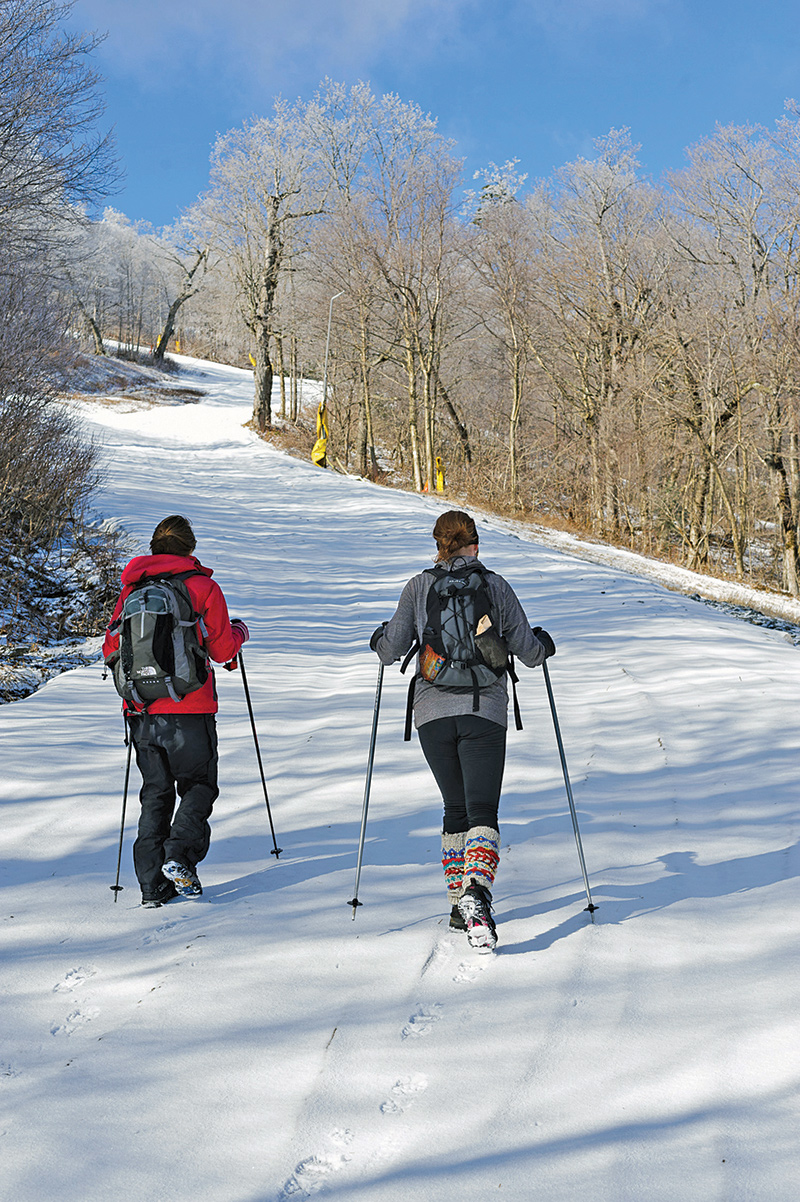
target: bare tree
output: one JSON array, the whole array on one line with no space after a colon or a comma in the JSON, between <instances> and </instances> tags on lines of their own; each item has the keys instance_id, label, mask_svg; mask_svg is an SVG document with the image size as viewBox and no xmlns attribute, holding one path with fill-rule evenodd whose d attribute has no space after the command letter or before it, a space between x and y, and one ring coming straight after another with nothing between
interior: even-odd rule
<instances>
[{"instance_id":1,"label":"bare tree","mask_svg":"<svg viewBox=\"0 0 800 1202\"><path fill-rule=\"evenodd\" d=\"M260 432L270 427L273 368L270 343L274 336L279 282L285 266L290 232L292 257L302 252L308 222L323 211L329 180L320 162L316 140L310 133L307 106L298 101L294 106L278 99L272 118L260 118L219 138L212 153L211 187L192 215L193 227L203 233L228 258L238 285L245 320L253 336L255 351L255 392L253 421Z\"/></svg>"},{"instance_id":2,"label":"bare tree","mask_svg":"<svg viewBox=\"0 0 800 1202\"><path fill-rule=\"evenodd\" d=\"M25 253L32 244L41 245L52 229L80 205L92 205L111 190L117 180L111 135L96 131L104 107L97 77L89 58L100 40L96 35L68 33L62 26L74 6L54 0L5 0L0 7L0 238L7 253Z\"/></svg>"},{"instance_id":3,"label":"bare tree","mask_svg":"<svg viewBox=\"0 0 800 1202\"><path fill-rule=\"evenodd\" d=\"M579 417L588 452L589 508L592 528L613 537L619 534L619 461L612 430L628 376L649 326L657 319L659 308L659 267L648 237L659 197L637 177L636 151L626 130L616 131L597 141L599 157L590 163L582 159L559 170L552 185L539 185L528 200L539 316L530 336L530 351L563 403Z\"/></svg>"},{"instance_id":4,"label":"bare tree","mask_svg":"<svg viewBox=\"0 0 800 1202\"><path fill-rule=\"evenodd\" d=\"M65 226L84 220L77 206L93 205L115 180L111 141L95 129L103 106L89 56L99 40L94 36L64 32L62 25L73 5L45 0L5 0L0 6L0 422L3 432L0 448L0 587L4 604L15 591L15 567L35 553L46 557L71 525L74 533L83 522L83 508L97 482L97 453L68 410L54 402L54 375L66 356L64 310L55 291Z\"/></svg>"},{"instance_id":5,"label":"bare tree","mask_svg":"<svg viewBox=\"0 0 800 1202\"><path fill-rule=\"evenodd\" d=\"M170 340L174 335L179 312L188 301L197 294L202 286L209 267L209 247L193 245L192 239L184 236L184 228L180 225L174 229L163 232L157 241L155 263L166 307L163 324L154 346L153 359L156 364L162 364Z\"/></svg>"},{"instance_id":6,"label":"bare tree","mask_svg":"<svg viewBox=\"0 0 800 1202\"><path fill-rule=\"evenodd\" d=\"M509 400L507 420L508 440L508 487L514 507L520 503L519 456L518 436L528 372L533 296L532 281L530 277L532 253L527 243L529 228L528 216L515 198L527 177L516 173L516 160L505 163L500 169L493 163L486 171L478 173L485 180L479 197L475 197L473 220L474 233L470 250L470 259L481 286L477 296L478 318L500 348L508 378Z\"/></svg>"},{"instance_id":7,"label":"bare tree","mask_svg":"<svg viewBox=\"0 0 800 1202\"><path fill-rule=\"evenodd\" d=\"M405 372L410 453L415 488L421 490L426 479L432 488L435 477L435 414L440 364L453 292L452 280L456 265L453 192L463 165L454 157L452 144L438 133L435 122L417 106L404 104L397 96L384 96L372 110L369 134L369 165L360 181L364 204L350 208L353 219L360 224L360 239L383 282L385 299L395 312L397 329L395 358Z\"/></svg>"},{"instance_id":8,"label":"bare tree","mask_svg":"<svg viewBox=\"0 0 800 1202\"><path fill-rule=\"evenodd\" d=\"M704 321L704 336L721 371L712 375L705 367L691 374L695 418L690 422L726 512L737 574L745 573L744 513L749 490L738 469L749 461L744 454L721 463L716 436L728 425L735 433L738 448L753 436L748 426L751 410L760 411L764 442L756 451L773 477L773 500L782 549L784 583L796 596L800 587L800 563L798 559L798 517L791 481L798 479L795 351L800 237L800 191L795 180L800 163L796 123L786 119L773 135L759 126L721 127L689 151L690 166L672 179L678 209L687 219L673 230L683 256L715 278ZM712 422L702 434L700 392L709 379L716 379Z\"/></svg>"}]
</instances>

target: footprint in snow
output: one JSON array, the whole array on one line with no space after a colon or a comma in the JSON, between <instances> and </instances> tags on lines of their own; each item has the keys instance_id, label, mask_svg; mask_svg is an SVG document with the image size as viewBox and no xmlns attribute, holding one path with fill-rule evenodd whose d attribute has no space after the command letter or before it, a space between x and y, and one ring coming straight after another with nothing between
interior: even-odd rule
<instances>
[{"instance_id":1,"label":"footprint in snow","mask_svg":"<svg viewBox=\"0 0 800 1202\"><path fill-rule=\"evenodd\" d=\"M329 1141L333 1146L325 1151L300 1162L284 1186L280 1198L303 1197L310 1197L321 1189L330 1175L339 1171L353 1158L347 1150L353 1139L353 1133L347 1129L335 1129L329 1137Z\"/></svg>"},{"instance_id":2,"label":"footprint in snow","mask_svg":"<svg viewBox=\"0 0 800 1202\"><path fill-rule=\"evenodd\" d=\"M97 1017L100 1012L98 1008L89 1007L82 1009L76 1009L69 1014L62 1023L53 1023L50 1029L52 1036L65 1035L70 1035L77 1029L85 1025Z\"/></svg>"},{"instance_id":3,"label":"footprint in snow","mask_svg":"<svg viewBox=\"0 0 800 1202\"><path fill-rule=\"evenodd\" d=\"M415 1013L411 1016L401 1032L401 1039L424 1037L430 1034L433 1024L441 1018L442 1005L437 1003L427 1007L419 1007Z\"/></svg>"},{"instance_id":4,"label":"footprint in snow","mask_svg":"<svg viewBox=\"0 0 800 1202\"><path fill-rule=\"evenodd\" d=\"M180 924L176 921L163 924L156 928L142 939L142 946L159 942L166 937Z\"/></svg>"},{"instance_id":5,"label":"footprint in snow","mask_svg":"<svg viewBox=\"0 0 800 1202\"><path fill-rule=\"evenodd\" d=\"M469 983L475 981L484 969L483 963L477 963L473 961L462 961L459 966L452 980L457 983Z\"/></svg>"},{"instance_id":6,"label":"footprint in snow","mask_svg":"<svg viewBox=\"0 0 800 1202\"><path fill-rule=\"evenodd\" d=\"M391 1095L380 1107L381 1112L385 1114L392 1114L403 1113L416 1097L425 1091L428 1085L427 1077L421 1073L410 1076L400 1078L391 1089Z\"/></svg>"},{"instance_id":7,"label":"footprint in snow","mask_svg":"<svg viewBox=\"0 0 800 1202\"><path fill-rule=\"evenodd\" d=\"M97 970L92 966L74 968L67 973L63 980L57 983L53 988L53 992L70 992L82 985L90 978L96 974Z\"/></svg>"}]
</instances>

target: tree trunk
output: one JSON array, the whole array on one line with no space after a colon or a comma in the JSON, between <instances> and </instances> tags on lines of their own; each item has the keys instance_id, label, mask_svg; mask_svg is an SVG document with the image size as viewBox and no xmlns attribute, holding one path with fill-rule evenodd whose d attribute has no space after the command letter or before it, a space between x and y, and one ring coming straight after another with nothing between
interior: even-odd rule
<instances>
[{"instance_id":1,"label":"tree trunk","mask_svg":"<svg viewBox=\"0 0 800 1202\"><path fill-rule=\"evenodd\" d=\"M83 317L92 336L95 354L104 356L106 354L102 334L99 326L94 316L78 301L78 307Z\"/></svg>"},{"instance_id":2,"label":"tree trunk","mask_svg":"<svg viewBox=\"0 0 800 1202\"><path fill-rule=\"evenodd\" d=\"M101 332L97 323L92 316L87 314L87 322L94 341L95 354L102 355L106 354Z\"/></svg>"},{"instance_id":3,"label":"tree trunk","mask_svg":"<svg viewBox=\"0 0 800 1202\"><path fill-rule=\"evenodd\" d=\"M437 378L437 389L453 422L461 444L466 465L472 462L472 454L467 426L460 417L453 403L441 382Z\"/></svg>"},{"instance_id":4,"label":"tree trunk","mask_svg":"<svg viewBox=\"0 0 800 1202\"><path fill-rule=\"evenodd\" d=\"M783 575L784 585L791 595L797 597L800 592L800 564L798 560L798 544L796 515L792 511L789 484L785 465L782 456L776 455L770 457L769 465L773 472L775 484L775 505L779 522L783 559Z\"/></svg>"},{"instance_id":5,"label":"tree trunk","mask_svg":"<svg viewBox=\"0 0 800 1202\"><path fill-rule=\"evenodd\" d=\"M410 341L406 343L406 366L408 386L408 422L414 484L416 491L422 492L423 488L417 420L417 400L415 363Z\"/></svg>"},{"instance_id":6,"label":"tree trunk","mask_svg":"<svg viewBox=\"0 0 800 1202\"><path fill-rule=\"evenodd\" d=\"M159 364L163 362L169 341L174 333L177 314L186 297L178 297L170 305L165 323L156 345L153 356L154 363Z\"/></svg>"},{"instance_id":7,"label":"tree trunk","mask_svg":"<svg viewBox=\"0 0 800 1202\"><path fill-rule=\"evenodd\" d=\"M435 389L432 378L433 372L424 370L423 396L425 475L429 491L435 491L435 456L434 452L435 442L434 420L435 416Z\"/></svg>"},{"instance_id":8,"label":"tree trunk","mask_svg":"<svg viewBox=\"0 0 800 1202\"><path fill-rule=\"evenodd\" d=\"M79 296L70 277L73 290L73 296L78 309L86 324L92 336L94 347L94 353L98 355L104 355L106 354L101 330L95 316L85 307Z\"/></svg>"},{"instance_id":9,"label":"tree trunk","mask_svg":"<svg viewBox=\"0 0 800 1202\"><path fill-rule=\"evenodd\" d=\"M374 480L378 473L374 444L371 402L369 349L366 316L362 309L360 316L360 368L362 392L361 405L362 412L359 445L359 468L360 474Z\"/></svg>"},{"instance_id":10,"label":"tree trunk","mask_svg":"<svg viewBox=\"0 0 800 1202\"><path fill-rule=\"evenodd\" d=\"M768 414L768 432L770 440L770 452L762 458L773 475L774 489L774 503L779 527L783 564L783 584L792 596L800 596L800 549L798 545L798 509L796 499L796 466L791 463L797 452L797 436L794 430L790 438L790 452L788 469L783 449L782 413L780 402L776 399L770 407Z\"/></svg>"},{"instance_id":11,"label":"tree trunk","mask_svg":"<svg viewBox=\"0 0 800 1202\"><path fill-rule=\"evenodd\" d=\"M708 535L706 518L708 497L710 485L710 468L707 460L703 458L690 497L687 567L691 570L697 570L708 562Z\"/></svg>"},{"instance_id":12,"label":"tree trunk","mask_svg":"<svg viewBox=\"0 0 800 1202\"><path fill-rule=\"evenodd\" d=\"M619 491L619 463L617 454L613 447L606 445L603 461L604 485L604 534L613 540L618 538L620 534Z\"/></svg>"},{"instance_id":13,"label":"tree trunk","mask_svg":"<svg viewBox=\"0 0 800 1202\"><path fill-rule=\"evenodd\" d=\"M605 525L603 477L603 462L599 434L597 413L593 406L590 402L586 407L584 416L589 442L590 494L590 527L594 533L602 533Z\"/></svg>"},{"instance_id":14,"label":"tree trunk","mask_svg":"<svg viewBox=\"0 0 800 1202\"><path fill-rule=\"evenodd\" d=\"M297 344L296 334L292 333L290 347L290 378L291 382L290 391L290 419L296 423L298 416L298 367Z\"/></svg>"},{"instance_id":15,"label":"tree trunk","mask_svg":"<svg viewBox=\"0 0 800 1202\"><path fill-rule=\"evenodd\" d=\"M255 364L254 377L255 389L253 419L256 430L261 434L272 427L271 404L273 373L269 344L270 340L269 330L261 324L255 328Z\"/></svg>"},{"instance_id":16,"label":"tree trunk","mask_svg":"<svg viewBox=\"0 0 800 1202\"><path fill-rule=\"evenodd\" d=\"M195 251L195 259L190 269L184 266L185 275L182 288L178 296L171 302L163 329L156 346L153 357L155 363L161 363L167 350L168 343L174 332L178 313L183 304L196 294L201 284L194 285L195 276L201 267L206 268L208 261L208 250Z\"/></svg>"},{"instance_id":17,"label":"tree trunk","mask_svg":"<svg viewBox=\"0 0 800 1202\"><path fill-rule=\"evenodd\" d=\"M285 374L283 351L283 340L281 334L275 333L275 340L277 352L281 400L280 409L280 417L285 420L287 411L286 404L286 397Z\"/></svg>"},{"instance_id":18,"label":"tree trunk","mask_svg":"<svg viewBox=\"0 0 800 1202\"><path fill-rule=\"evenodd\" d=\"M509 420L509 481L513 508L519 507L519 480L517 434L521 414L522 392L522 376L519 350L515 347L512 372L512 402Z\"/></svg>"},{"instance_id":19,"label":"tree trunk","mask_svg":"<svg viewBox=\"0 0 800 1202\"><path fill-rule=\"evenodd\" d=\"M256 346L255 387L253 421L257 430L262 433L272 427L271 400L273 376L273 367L270 356L270 344L283 246L278 212L279 202L277 197L271 195L268 199L268 219L265 240L263 266L258 284L258 292L250 323L254 333Z\"/></svg>"}]
</instances>

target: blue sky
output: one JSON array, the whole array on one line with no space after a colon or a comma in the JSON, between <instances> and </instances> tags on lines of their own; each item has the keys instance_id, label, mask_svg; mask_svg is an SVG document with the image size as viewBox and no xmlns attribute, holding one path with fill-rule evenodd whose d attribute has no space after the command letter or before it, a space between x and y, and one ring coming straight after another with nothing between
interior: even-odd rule
<instances>
[{"instance_id":1,"label":"blue sky","mask_svg":"<svg viewBox=\"0 0 800 1202\"><path fill-rule=\"evenodd\" d=\"M275 95L310 97L324 76L351 84L363 78L379 93L393 91L437 118L442 132L456 141L467 175L490 162L516 158L530 178L546 176L563 163L592 154L592 140L614 127L630 126L644 169L654 177L684 164L684 148L714 130L715 123L771 123L782 115L787 97L800 98L800 4L782 0L462 0L76 0L71 24L108 33L95 59L106 80L107 122L114 125L126 181L111 203L132 218L169 225L207 186L209 153L216 135L270 110Z\"/></svg>"}]
</instances>

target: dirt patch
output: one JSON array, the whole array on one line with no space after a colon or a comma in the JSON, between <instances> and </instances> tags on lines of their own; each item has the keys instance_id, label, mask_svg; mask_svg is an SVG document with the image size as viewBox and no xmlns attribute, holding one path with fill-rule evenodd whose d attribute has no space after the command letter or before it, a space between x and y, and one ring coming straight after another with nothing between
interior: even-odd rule
<instances>
[{"instance_id":1,"label":"dirt patch","mask_svg":"<svg viewBox=\"0 0 800 1202\"><path fill-rule=\"evenodd\" d=\"M302 425L289 422L274 425L266 431L262 432L256 431L261 439L285 451L294 457L309 460L312 449L316 440L316 434L309 428ZM254 429L253 422L247 422L248 428Z\"/></svg>"},{"instance_id":2,"label":"dirt patch","mask_svg":"<svg viewBox=\"0 0 800 1202\"><path fill-rule=\"evenodd\" d=\"M151 408L158 406L172 406L198 403L206 394L203 390L190 387L183 388L174 386L166 387L146 387L133 389L127 388L118 392L110 392L99 394L95 392L72 392L70 399L82 400L108 407L119 408L127 412Z\"/></svg>"}]
</instances>

